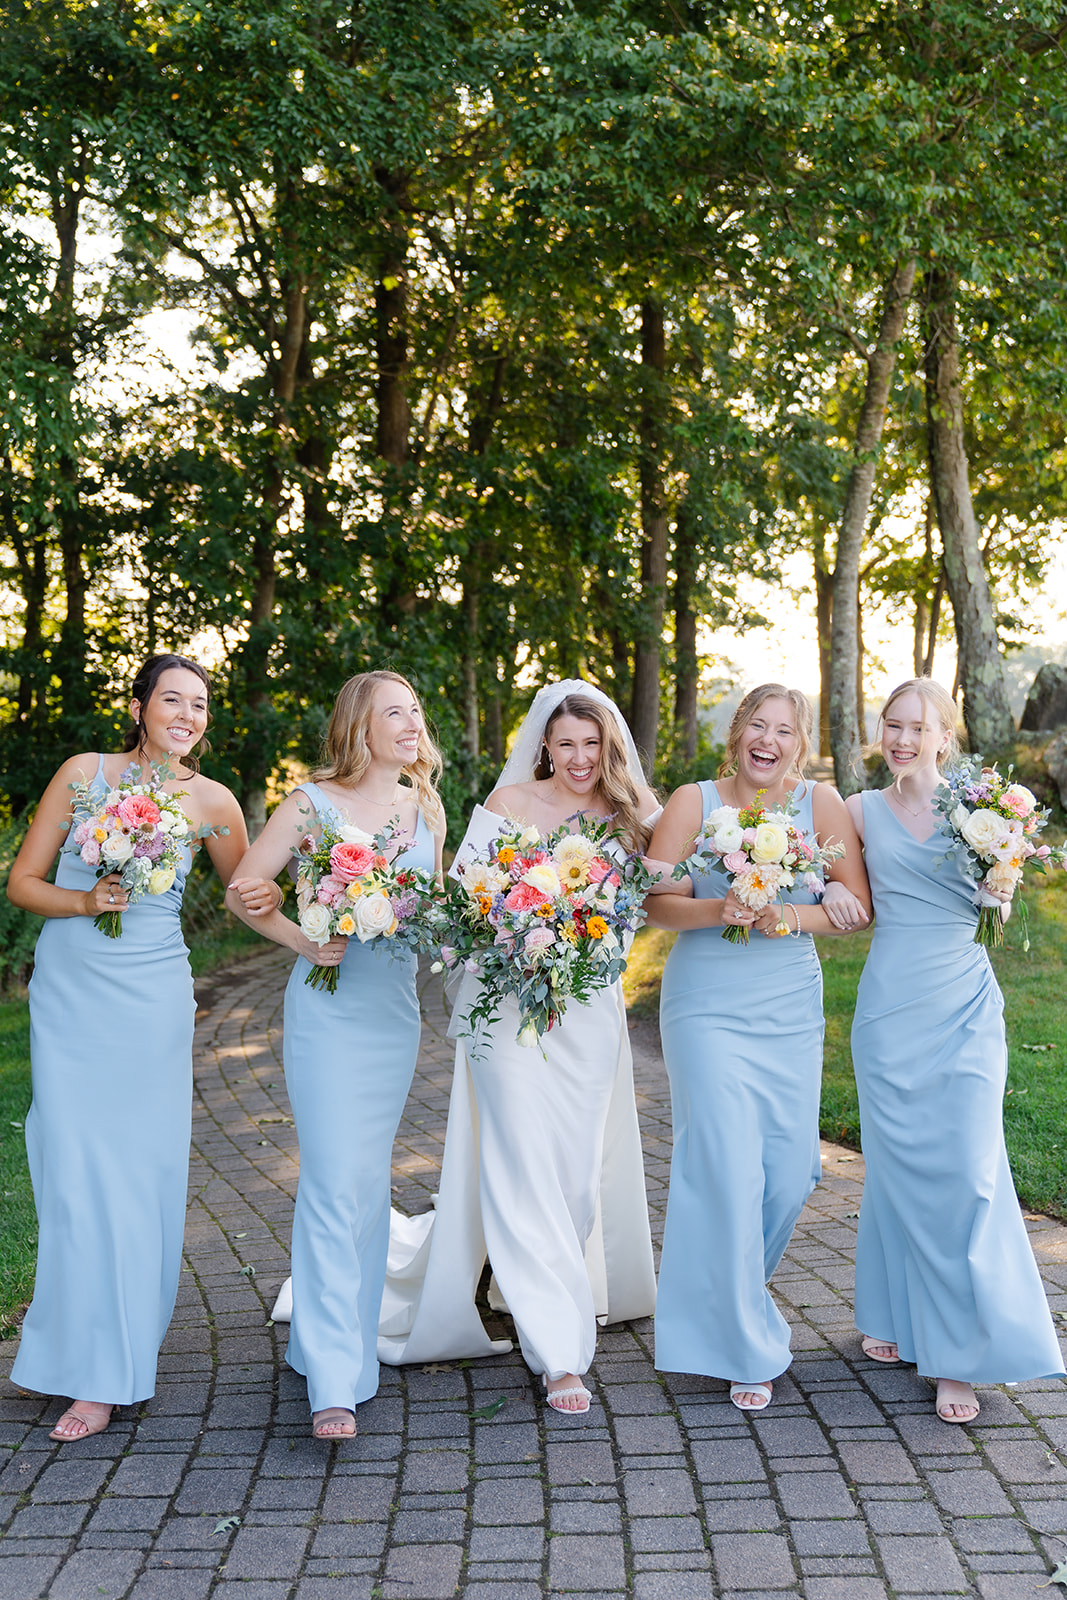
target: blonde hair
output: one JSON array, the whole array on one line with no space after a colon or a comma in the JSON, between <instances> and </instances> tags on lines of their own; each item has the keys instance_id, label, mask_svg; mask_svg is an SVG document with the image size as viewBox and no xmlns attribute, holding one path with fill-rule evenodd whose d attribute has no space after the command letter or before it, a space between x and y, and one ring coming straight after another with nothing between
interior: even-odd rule
<instances>
[{"instance_id":1,"label":"blonde hair","mask_svg":"<svg viewBox=\"0 0 1067 1600\"><path fill-rule=\"evenodd\" d=\"M899 685L890 693L879 712L875 740L871 747L871 754L879 749L887 713L898 699L910 693L915 693L926 708L934 712L943 730L949 733L950 737L945 749L937 755L937 765L939 769L951 764L959 758L961 751L957 730L958 712L956 704L947 690L927 676L907 680Z\"/></svg>"},{"instance_id":2,"label":"blonde hair","mask_svg":"<svg viewBox=\"0 0 1067 1600\"><path fill-rule=\"evenodd\" d=\"M793 708L798 744L791 766L801 778L809 756L814 717L812 705L803 693L775 683L769 683L754 688L745 695L736 710L727 735L724 758L717 775L721 778L734 775L738 767L740 736L765 702L773 698L780 698L788 702Z\"/></svg>"},{"instance_id":3,"label":"blonde hair","mask_svg":"<svg viewBox=\"0 0 1067 1600\"><path fill-rule=\"evenodd\" d=\"M535 779L547 779L552 773L546 742L551 729L560 717L569 715L583 721L593 722L599 729L601 744L597 791L613 815L624 842L631 851L641 849L647 841L640 814L641 797L630 773L626 747L613 714L607 706L580 694L570 694L561 700L548 719L543 730L541 751L533 775Z\"/></svg>"},{"instance_id":4,"label":"blonde hair","mask_svg":"<svg viewBox=\"0 0 1067 1600\"><path fill-rule=\"evenodd\" d=\"M375 691L381 683L395 683L408 691L422 710L417 694L406 678L390 670L374 670L348 679L336 697L323 748L323 764L312 775L312 781L330 780L356 786L367 771L372 758L367 743L367 731L373 708ZM421 729L416 759L403 769L419 808L432 830L439 823L442 809L436 786L443 764L440 752L424 725Z\"/></svg>"}]
</instances>

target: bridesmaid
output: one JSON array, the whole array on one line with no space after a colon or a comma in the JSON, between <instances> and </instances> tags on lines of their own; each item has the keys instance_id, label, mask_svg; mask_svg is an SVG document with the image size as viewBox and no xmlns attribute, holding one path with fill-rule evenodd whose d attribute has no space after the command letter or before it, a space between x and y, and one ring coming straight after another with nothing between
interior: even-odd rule
<instances>
[{"instance_id":1,"label":"bridesmaid","mask_svg":"<svg viewBox=\"0 0 1067 1600\"><path fill-rule=\"evenodd\" d=\"M225 883L247 845L247 836L238 803L225 787L200 775L194 751L208 727L209 679L201 666L176 654L150 657L134 681L130 728L120 753L74 755L63 764L47 788L10 874L8 896L15 905L44 917L29 988L33 1100L26 1122L26 1142L39 1225L35 1293L24 1323L11 1379L28 1390L76 1397L49 1435L64 1443L104 1431L115 1406L138 1403L154 1394L158 1351L173 1312L179 1277L186 1206L192 1087L191 1053L195 1005L179 910L190 861L188 852L171 889L129 905L117 872L100 877L75 854L63 853L53 884L48 873L73 821L70 785L88 776L100 799L131 766L135 783L150 780L152 764L166 761L174 775L164 787L184 794L183 809L194 826L214 829L205 846ZM113 940L94 927L93 918L109 911L122 911L122 936ZM275 903L270 885L250 890L248 915Z\"/></svg>"},{"instance_id":2,"label":"bridesmaid","mask_svg":"<svg viewBox=\"0 0 1067 1600\"><path fill-rule=\"evenodd\" d=\"M722 871L693 876L693 897L648 900L649 922L680 932L665 966L661 995L661 1033L671 1089L674 1142L656 1321L656 1366L731 1379L730 1399L741 1410L762 1410L771 1402L772 1380L790 1364L790 1330L766 1287L820 1172L818 1117L823 1032L821 971L811 934L835 931L833 922L808 891L795 889L784 896L791 937L777 937L778 905L756 914L736 900ZM702 822L720 806L745 808L760 795L767 808L795 799L797 826L824 842L843 841L848 851L830 870L845 890L838 919L859 926L869 918L870 901L855 831L837 791L802 778L812 726L812 708L800 692L769 683L747 693L733 718L719 779L684 786L670 798L650 845L651 855L677 862L688 855ZM751 944L734 947L721 936L725 926L749 926Z\"/></svg>"},{"instance_id":3,"label":"bridesmaid","mask_svg":"<svg viewBox=\"0 0 1067 1600\"><path fill-rule=\"evenodd\" d=\"M926 678L904 682L888 698L881 715L881 751L893 779L891 788L852 795L846 803L864 847L877 923L858 993L852 1036L866 1173L857 1240L856 1312L864 1353L875 1360L915 1362L922 1373L937 1377L936 1412L947 1423L971 1423L980 1412L972 1384L1014 1382L1063 1373L1062 1357L1013 1186L1003 1138L1002 1106L1007 1064L1002 998L985 949L972 941L978 916L972 883L938 827L931 803L941 766L957 754L954 702L944 689Z\"/></svg>"},{"instance_id":4,"label":"bridesmaid","mask_svg":"<svg viewBox=\"0 0 1067 1600\"><path fill-rule=\"evenodd\" d=\"M296 924L279 912L256 923L260 932L298 954L284 997L284 1067L302 1155L292 1242L293 1307L286 1361L307 1379L314 1437L329 1440L355 1435L355 1407L378 1390L377 1330L388 1248L392 1146L414 1072L420 1034L415 956L392 950L388 941L335 938L320 948L306 939ZM395 818L414 841L404 864L439 872L446 819L434 785L442 760L425 727L419 700L407 680L391 671L371 671L348 680L337 697L326 738L326 763L280 804L240 864L227 902L239 916L246 915L239 898L285 870L301 837L318 830L321 820L374 835ZM305 985L311 964L341 965L335 994Z\"/></svg>"}]
</instances>

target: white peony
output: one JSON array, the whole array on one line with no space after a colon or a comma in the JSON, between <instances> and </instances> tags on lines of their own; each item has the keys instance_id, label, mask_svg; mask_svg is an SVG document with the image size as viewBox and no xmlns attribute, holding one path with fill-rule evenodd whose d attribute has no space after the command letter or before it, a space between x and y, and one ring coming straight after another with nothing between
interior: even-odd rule
<instances>
[{"instance_id":1,"label":"white peony","mask_svg":"<svg viewBox=\"0 0 1067 1600\"><path fill-rule=\"evenodd\" d=\"M343 824L337 830L341 841L347 843L361 844L369 847L374 845L374 836L364 830L350 824Z\"/></svg>"},{"instance_id":2,"label":"white peony","mask_svg":"<svg viewBox=\"0 0 1067 1600\"><path fill-rule=\"evenodd\" d=\"M715 850L724 855L740 849L743 843L743 830L736 821L725 823L716 830L712 840Z\"/></svg>"},{"instance_id":3,"label":"white peony","mask_svg":"<svg viewBox=\"0 0 1067 1600\"><path fill-rule=\"evenodd\" d=\"M388 896L380 892L362 895L354 904L352 913L356 924L356 933L361 943L382 935L388 936L396 931L397 919Z\"/></svg>"},{"instance_id":4,"label":"white peony","mask_svg":"<svg viewBox=\"0 0 1067 1600\"><path fill-rule=\"evenodd\" d=\"M299 920L300 929L309 940L320 947L329 941L331 936L330 927L332 916L330 908L315 901L303 911Z\"/></svg>"},{"instance_id":5,"label":"white peony","mask_svg":"<svg viewBox=\"0 0 1067 1600\"><path fill-rule=\"evenodd\" d=\"M119 866L126 862L133 856L134 844L131 838L123 832L116 830L108 835L101 845L101 855L104 861L113 866Z\"/></svg>"},{"instance_id":6,"label":"white peony","mask_svg":"<svg viewBox=\"0 0 1067 1600\"><path fill-rule=\"evenodd\" d=\"M968 845L980 856L984 854L1003 841L1010 831L1005 821L992 811L987 809L979 809L970 815L960 830L962 836Z\"/></svg>"}]
</instances>

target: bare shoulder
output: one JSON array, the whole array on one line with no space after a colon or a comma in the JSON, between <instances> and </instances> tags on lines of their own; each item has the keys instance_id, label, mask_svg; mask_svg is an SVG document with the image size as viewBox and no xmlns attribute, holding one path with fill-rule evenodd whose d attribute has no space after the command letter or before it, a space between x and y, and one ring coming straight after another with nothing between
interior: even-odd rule
<instances>
[{"instance_id":1,"label":"bare shoulder","mask_svg":"<svg viewBox=\"0 0 1067 1600\"><path fill-rule=\"evenodd\" d=\"M221 783L198 774L194 779L190 780L188 790L190 798L194 800L204 822L217 825L231 822L236 817L241 817L241 810L238 802L231 790Z\"/></svg>"},{"instance_id":2,"label":"bare shoulder","mask_svg":"<svg viewBox=\"0 0 1067 1600\"><path fill-rule=\"evenodd\" d=\"M522 816L531 798L536 798L536 783L509 785L493 791L485 803L485 808L500 816Z\"/></svg>"},{"instance_id":3,"label":"bare shoulder","mask_svg":"<svg viewBox=\"0 0 1067 1600\"><path fill-rule=\"evenodd\" d=\"M642 785L638 788L639 804L639 813L643 818L658 810L662 809L663 803L651 788Z\"/></svg>"}]
</instances>

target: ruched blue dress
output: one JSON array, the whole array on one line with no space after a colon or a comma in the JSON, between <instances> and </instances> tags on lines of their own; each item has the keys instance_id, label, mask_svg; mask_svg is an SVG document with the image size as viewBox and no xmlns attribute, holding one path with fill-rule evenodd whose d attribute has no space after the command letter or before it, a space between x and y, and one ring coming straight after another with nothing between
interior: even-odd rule
<instances>
[{"instance_id":1,"label":"ruched blue dress","mask_svg":"<svg viewBox=\"0 0 1067 1600\"><path fill-rule=\"evenodd\" d=\"M973 886L940 830L920 843L892 812L883 792L862 795L866 861L877 923L859 988L852 1037L866 1171L857 1242L856 1321L863 1334L898 1345L900 1356L928 1376L983 1383L1010 1382L1063 1373L1062 1356L1013 1185L1003 1137L1002 1107L1007 1065L1002 996L985 949L972 941L979 913L972 902Z\"/></svg>"},{"instance_id":2,"label":"ruched blue dress","mask_svg":"<svg viewBox=\"0 0 1067 1600\"><path fill-rule=\"evenodd\" d=\"M743 1383L765 1382L781 1373L790 1362L790 1331L766 1286L788 1243L800 1211L820 1175L818 1114L823 1032L821 967L810 935L773 939L754 932L747 947L729 943L718 926L680 932L666 962L661 991L660 1026L671 1091L674 1142L656 1314L655 1361L659 1369L708 1375ZM725 898L730 884L725 872L694 874L694 894L700 898ZM811 784L797 798L796 826L813 832ZM714 782L701 782L704 818L721 804ZM795 904L813 904L812 894L799 889L784 896Z\"/></svg>"},{"instance_id":3,"label":"ruched blue dress","mask_svg":"<svg viewBox=\"0 0 1067 1600\"><path fill-rule=\"evenodd\" d=\"M84 916L48 918L40 935L29 989L33 1099L26 1123L26 1141L39 1227L35 1288L12 1373L13 1382L33 1391L104 1403L132 1404L155 1392L157 1355L173 1311L179 1279L187 1197L192 1085L191 1058L195 1003L179 912L190 859L186 851L173 887L161 895L144 897L122 914L122 937L112 940ZM72 853L62 854L55 881L62 888L89 890L97 874ZM93 783L101 798L106 791L102 756Z\"/></svg>"},{"instance_id":4,"label":"ruched blue dress","mask_svg":"<svg viewBox=\"0 0 1067 1600\"><path fill-rule=\"evenodd\" d=\"M362 944L352 936L340 966L335 994L306 986L310 963L298 957L289 979L284 1006L284 1067L300 1148L300 1170L292 1240L292 1317L286 1359L307 1381L312 1412L332 1407L351 1408L374 1395L378 1386L377 1332L389 1243L392 1146L414 1072L420 1037L420 1011L416 991L416 959L381 938ZM434 870L434 840L420 813L413 847L404 857L405 866ZM319 816L341 826L349 821L315 784L300 785Z\"/></svg>"}]
</instances>

